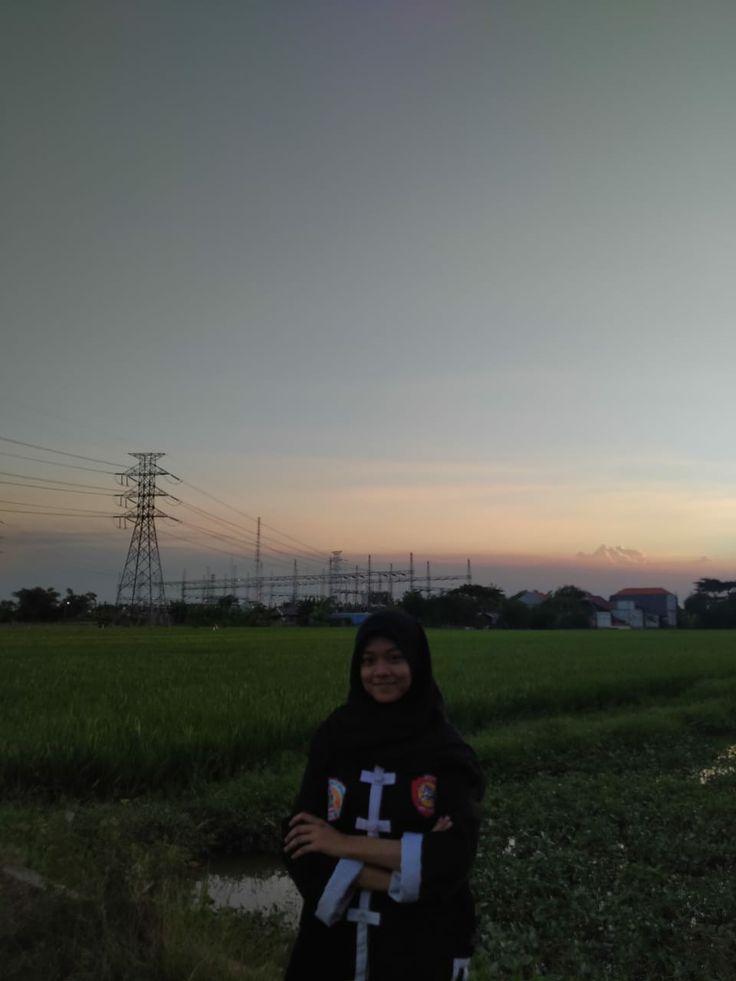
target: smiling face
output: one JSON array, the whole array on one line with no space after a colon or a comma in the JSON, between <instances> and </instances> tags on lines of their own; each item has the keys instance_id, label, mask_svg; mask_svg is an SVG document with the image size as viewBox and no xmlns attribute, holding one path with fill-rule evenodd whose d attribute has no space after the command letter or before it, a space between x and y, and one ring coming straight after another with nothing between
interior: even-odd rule
<instances>
[{"instance_id":1,"label":"smiling face","mask_svg":"<svg viewBox=\"0 0 736 981\"><path fill-rule=\"evenodd\" d=\"M385 704L397 701L410 689L412 679L411 670L408 662L394 640L385 637L375 636L368 640L361 654L360 675L362 685L367 694L377 702Z\"/></svg>"}]
</instances>

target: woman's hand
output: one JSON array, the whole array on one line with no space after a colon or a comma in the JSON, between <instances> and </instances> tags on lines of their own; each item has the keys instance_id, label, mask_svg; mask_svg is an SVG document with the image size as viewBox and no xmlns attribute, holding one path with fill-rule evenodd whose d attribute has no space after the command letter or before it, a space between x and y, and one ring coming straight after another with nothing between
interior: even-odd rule
<instances>
[{"instance_id":1,"label":"woman's hand","mask_svg":"<svg viewBox=\"0 0 736 981\"><path fill-rule=\"evenodd\" d=\"M445 831L451 829L453 825L450 816L441 816L436 822L431 830L432 832L441 831Z\"/></svg>"},{"instance_id":2,"label":"woman's hand","mask_svg":"<svg viewBox=\"0 0 736 981\"><path fill-rule=\"evenodd\" d=\"M340 858L345 856L345 846L348 836L340 832L324 820L306 812L301 812L292 817L289 823L290 829L285 838L284 850L294 859L310 853L319 853L334 857Z\"/></svg>"},{"instance_id":3,"label":"woman's hand","mask_svg":"<svg viewBox=\"0 0 736 981\"><path fill-rule=\"evenodd\" d=\"M338 858L350 857L384 866L393 870L400 866L400 842L383 839L370 839L363 836L351 836L340 832L324 820L306 812L300 812L290 819L289 825L290 829L285 838L284 850L294 859L310 853L318 853ZM432 832L446 831L453 827L450 816L441 816L434 824ZM374 854L377 848L381 854Z\"/></svg>"}]
</instances>

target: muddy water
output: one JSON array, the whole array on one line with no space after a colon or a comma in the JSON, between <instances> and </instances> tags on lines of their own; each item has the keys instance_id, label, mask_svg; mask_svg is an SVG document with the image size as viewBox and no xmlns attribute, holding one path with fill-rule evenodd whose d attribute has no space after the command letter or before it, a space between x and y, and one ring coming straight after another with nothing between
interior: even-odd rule
<instances>
[{"instance_id":1,"label":"muddy water","mask_svg":"<svg viewBox=\"0 0 736 981\"><path fill-rule=\"evenodd\" d=\"M301 898L292 882L277 859L267 856L231 857L210 860L208 873L199 886L200 890L205 890L216 908L230 907L250 912L272 913L276 912L282 914L287 924L296 926L301 910Z\"/></svg>"}]
</instances>

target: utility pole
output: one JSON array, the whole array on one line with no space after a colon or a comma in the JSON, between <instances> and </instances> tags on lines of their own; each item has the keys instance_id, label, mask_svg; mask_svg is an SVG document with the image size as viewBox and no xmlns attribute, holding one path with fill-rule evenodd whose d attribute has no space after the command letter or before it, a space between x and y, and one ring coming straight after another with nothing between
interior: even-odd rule
<instances>
[{"instance_id":1,"label":"utility pole","mask_svg":"<svg viewBox=\"0 0 736 981\"><path fill-rule=\"evenodd\" d=\"M259 605L262 601L262 573L261 550L261 517L257 517L257 535L256 540L255 563L256 591L256 600Z\"/></svg>"},{"instance_id":2,"label":"utility pole","mask_svg":"<svg viewBox=\"0 0 736 981\"><path fill-rule=\"evenodd\" d=\"M121 485L128 489L119 496L119 503L132 511L117 517L122 528L130 521L134 522L130 543L116 598L117 608L127 606L132 616L142 614L149 624L168 622L166 600L155 523L156 518L176 520L157 507L156 497L166 497L179 504L178 499L157 487L156 477L173 476L158 465L158 461L165 453L129 453L138 463L118 475Z\"/></svg>"}]
</instances>

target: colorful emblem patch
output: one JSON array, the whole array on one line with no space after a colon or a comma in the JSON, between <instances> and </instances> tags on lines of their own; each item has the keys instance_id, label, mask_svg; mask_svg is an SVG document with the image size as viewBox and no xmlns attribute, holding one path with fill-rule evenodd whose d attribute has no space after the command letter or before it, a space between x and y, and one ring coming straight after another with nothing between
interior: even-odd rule
<instances>
[{"instance_id":1,"label":"colorful emblem patch","mask_svg":"<svg viewBox=\"0 0 736 981\"><path fill-rule=\"evenodd\" d=\"M331 822L337 820L340 816L344 802L345 788L344 784L335 778L329 778L328 783L328 814L327 819Z\"/></svg>"},{"instance_id":2,"label":"colorful emblem patch","mask_svg":"<svg viewBox=\"0 0 736 981\"><path fill-rule=\"evenodd\" d=\"M411 786L412 790L412 802L421 815L425 817L432 817L435 813L437 790L437 778L432 775L424 775L414 779Z\"/></svg>"}]
</instances>

